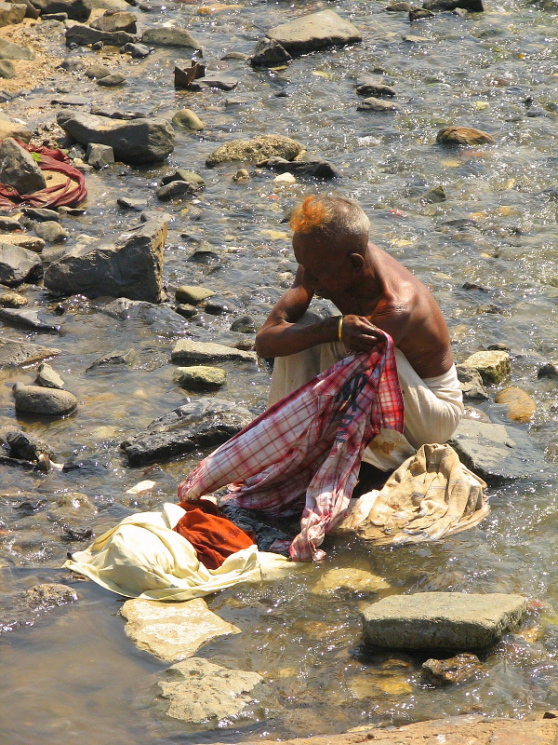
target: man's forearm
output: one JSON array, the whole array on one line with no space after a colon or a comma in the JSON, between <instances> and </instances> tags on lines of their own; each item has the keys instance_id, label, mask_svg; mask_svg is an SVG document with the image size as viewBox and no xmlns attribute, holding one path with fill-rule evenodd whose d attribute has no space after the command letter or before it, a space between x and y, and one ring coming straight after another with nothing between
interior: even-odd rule
<instances>
[{"instance_id":1,"label":"man's forearm","mask_svg":"<svg viewBox=\"0 0 558 745\"><path fill-rule=\"evenodd\" d=\"M285 321L272 326L264 326L256 336L256 350L259 356L265 358L271 358L291 355L321 344L338 340L339 317L330 317L310 325L291 324Z\"/></svg>"}]
</instances>

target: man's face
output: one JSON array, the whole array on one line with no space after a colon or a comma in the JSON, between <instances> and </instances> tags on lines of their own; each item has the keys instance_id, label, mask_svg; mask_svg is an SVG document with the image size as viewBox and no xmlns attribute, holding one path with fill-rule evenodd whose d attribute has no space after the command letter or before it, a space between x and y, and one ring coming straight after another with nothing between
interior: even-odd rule
<instances>
[{"instance_id":1,"label":"man's face","mask_svg":"<svg viewBox=\"0 0 558 745\"><path fill-rule=\"evenodd\" d=\"M317 295L326 298L330 298L340 294L348 288L354 279L354 272L350 259L350 255L340 247L325 241L317 240L315 236L309 236L298 233L293 236L293 249L297 261L304 270L304 284L312 287Z\"/></svg>"}]
</instances>

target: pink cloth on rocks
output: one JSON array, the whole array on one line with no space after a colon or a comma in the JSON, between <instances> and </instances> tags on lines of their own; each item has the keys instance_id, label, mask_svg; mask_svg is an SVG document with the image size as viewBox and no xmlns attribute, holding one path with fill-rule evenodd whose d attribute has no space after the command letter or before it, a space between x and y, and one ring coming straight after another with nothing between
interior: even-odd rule
<instances>
[{"instance_id":1,"label":"pink cloth on rocks","mask_svg":"<svg viewBox=\"0 0 558 745\"><path fill-rule=\"evenodd\" d=\"M393 341L386 333L385 339L369 353L359 353L342 360L275 404L239 433L202 461L178 488L180 501L192 501L228 484L232 499L243 508L258 510L274 517L302 513L300 531L289 548L291 558L298 561L321 560L325 554L319 547L327 534L345 516L358 475L362 453L383 427L403 432L404 408L397 372Z\"/></svg>"}]
</instances>

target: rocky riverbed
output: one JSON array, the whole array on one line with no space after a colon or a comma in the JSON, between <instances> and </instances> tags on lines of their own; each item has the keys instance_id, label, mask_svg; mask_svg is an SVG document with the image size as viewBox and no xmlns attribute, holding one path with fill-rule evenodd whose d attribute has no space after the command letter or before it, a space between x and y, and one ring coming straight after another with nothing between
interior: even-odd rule
<instances>
[{"instance_id":1,"label":"rocky riverbed","mask_svg":"<svg viewBox=\"0 0 558 745\"><path fill-rule=\"evenodd\" d=\"M531 718L557 707L558 596L555 579L558 438L556 434L557 337L556 160L558 69L554 53L558 7L551 1L426 0L420 8L401 3L176 2L105 0L37 0L0 6L0 135L5 142L0 169L26 191L43 188L39 170L8 139L62 150L85 180L87 198L77 206L15 207L0 214L0 403L2 491L0 501L0 639L2 659L0 710L5 744L74 742L81 735L102 744L236 741L340 733L359 727L398 725L461 715ZM381 550L345 536L328 539L328 562L268 583L240 587L151 616L145 611L59 569L69 551L77 551L127 515L176 501L176 484L205 453L264 409L270 372L253 354L253 335L296 271L286 219L294 202L309 193L333 188L360 200L371 219L373 239L431 286L447 318L469 412L452 442L463 460L488 482L492 513L479 527L436 544ZM431 654L375 648L363 635L362 613L383 597L440 591L518 595L527 616L488 649ZM524 730L546 736L554 727L532 723ZM486 740L495 732L472 722ZM181 625L198 633L176 635Z\"/></svg>"}]
</instances>

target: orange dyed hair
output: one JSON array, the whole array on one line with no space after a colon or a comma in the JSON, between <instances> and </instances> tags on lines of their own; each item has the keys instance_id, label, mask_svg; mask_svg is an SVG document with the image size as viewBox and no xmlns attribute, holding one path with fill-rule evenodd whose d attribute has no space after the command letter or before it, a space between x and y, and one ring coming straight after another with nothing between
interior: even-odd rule
<instances>
[{"instance_id":1,"label":"orange dyed hair","mask_svg":"<svg viewBox=\"0 0 558 745\"><path fill-rule=\"evenodd\" d=\"M305 198L301 204L293 210L290 221L290 227L296 233L301 233L306 234L323 228L332 220L332 212L328 207L315 196L310 196Z\"/></svg>"}]
</instances>

